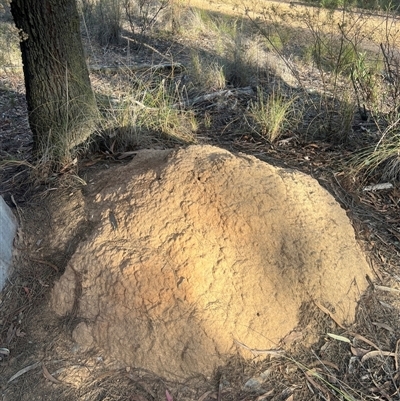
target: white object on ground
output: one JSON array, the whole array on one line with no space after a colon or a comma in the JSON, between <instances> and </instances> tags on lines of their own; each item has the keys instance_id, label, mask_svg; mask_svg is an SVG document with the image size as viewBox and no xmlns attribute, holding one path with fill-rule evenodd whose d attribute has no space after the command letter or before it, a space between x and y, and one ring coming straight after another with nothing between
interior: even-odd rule
<instances>
[{"instance_id":1,"label":"white object on ground","mask_svg":"<svg viewBox=\"0 0 400 401\"><path fill-rule=\"evenodd\" d=\"M17 222L15 217L11 210L0 195L0 291L3 289L9 274L9 269L11 264L13 244L13 240L15 235L17 226Z\"/></svg>"},{"instance_id":2,"label":"white object on ground","mask_svg":"<svg viewBox=\"0 0 400 401\"><path fill-rule=\"evenodd\" d=\"M367 186L363 188L363 191L373 191L380 190L389 189L393 188L393 184L389 183L379 183L381 184L370 185L372 186Z\"/></svg>"}]
</instances>

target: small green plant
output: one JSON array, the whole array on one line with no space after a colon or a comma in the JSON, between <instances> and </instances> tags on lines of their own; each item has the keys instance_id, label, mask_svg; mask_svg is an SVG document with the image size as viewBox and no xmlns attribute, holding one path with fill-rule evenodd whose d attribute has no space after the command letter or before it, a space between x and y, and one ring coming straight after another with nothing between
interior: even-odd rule
<instances>
[{"instance_id":1,"label":"small green plant","mask_svg":"<svg viewBox=\"0 0 400 401\"><path fill-rule=\"evenodd\" d=\"M284 131L288 124L290 111L294 101L294 99L286 99L282 94L274 92L265 98L263 91L259 88L258 88L256 101L250 104L249 115L253 123L250 123L253 130L260 135L265 138L270 142L274 142Z\"/></svg>"},{"instance_id":2,"label":"small green plant","mask_svg":"<svg viewBox=\"0 0 400 401\"><path fill-rule=\"evenodd\" d=\"M353 65L350 76L353 87L359 113L362 120L367 120L368 116L366 111L367 109L371 112L373 116L377 116L381 107L381 88L378 79L378 71L382 69L382 63L377 59L373 62L367 58L367 52L360 52L356 61Z\"/></svg>"},{"instance_id":3,"label":"small green plant","mask_svg":"<svg viewBox=\"0 0 400 401\"><path fill-rule=\"evenodd\" d=\"M318 68L328 71L332 71L336 74L350 74L352 67L357 60L357 53L353 47L345 42L341 39L334 38L330 36L324 36L326 37L317 36L315 41L312 53L313 59Z\"/></svg>"}]
</instances>

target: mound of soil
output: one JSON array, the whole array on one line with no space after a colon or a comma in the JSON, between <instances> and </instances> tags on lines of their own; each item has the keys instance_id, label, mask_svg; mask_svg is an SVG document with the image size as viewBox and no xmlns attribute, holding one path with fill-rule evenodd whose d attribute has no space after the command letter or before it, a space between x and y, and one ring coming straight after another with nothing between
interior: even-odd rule
<instances>
[{"instance_id":1,"label":"mound of soil","mask_svg":"<svg viewBox=\"0 0 400 401\"><path fill-rule=\"evenodd\" d=\"M232 154L227 151L209 146L192 146L183 150L140 151L130 164L92 174L76 208L73 203L68 213L54 206L53 217L52 249L73 243L74 252L61 279L53 287L50 305L57 315L74 317L73 338L82 351L98 347L127 366L144 367L164 377L186 377L195 373L211 374L214 368L239 349L261 349L276 348L280 341L301 323L302 310L313 302L328 309L337 322L344 324L354 321L357 302L367 285L365 277L371 270L355 239L354 231L345 213L330 194L312 178L299 172L274 167L249 156Z\"/></svg>"}]
</instances>

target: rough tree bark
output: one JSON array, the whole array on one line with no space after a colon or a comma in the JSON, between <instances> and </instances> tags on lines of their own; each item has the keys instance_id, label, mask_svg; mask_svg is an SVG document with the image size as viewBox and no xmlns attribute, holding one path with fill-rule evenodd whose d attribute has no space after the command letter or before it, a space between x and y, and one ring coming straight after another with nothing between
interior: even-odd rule
<instances>
[{"instance_id":1,"label":"rough tree bark","mask_svg":"<svg viewBox=\"0 0 400 401\"><path fill-rule=\"evenodd\" d=\"M98 112L94 95L91 86L80 34L79 17L75 0L11 0L11 10L16 26L20 30L21 48L30 126L33 133L34 151L36 157L48 159L61 163L70 156L71 149L86 140L94 131Z\"/></svg>"}]
</instances>

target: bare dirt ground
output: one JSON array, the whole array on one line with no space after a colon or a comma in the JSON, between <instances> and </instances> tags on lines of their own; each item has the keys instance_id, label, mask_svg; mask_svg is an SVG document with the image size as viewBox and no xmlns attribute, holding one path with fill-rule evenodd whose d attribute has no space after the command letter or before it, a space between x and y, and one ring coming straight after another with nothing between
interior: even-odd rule
<instances>
[{"instance_id":1,"label":"bare dirt ground","mask_svg":"<svg viewBox=\"0 0 400 401\"><path fill-rule=\"evenodd\" d=\"M211 119L211 124L199 125L200 142L211 144L236 152L248 153L264 161L310 174L332 193L351 219L358 239L371 262L376 275L360 305L357 320L352 328L339 327L325 311L316 308L305 311L306 317L319 320L320 340L308 349L295 342L292 351L283 358L270 358L262 362L250 362L235 358L211 377L194 377L190 380L171 382L143 369L123 369L99 353L88 355L71 352L73 345L69 320L60 321L51 316L47 308L48 297L55 280L61 276L71 249L42 260L39 252L41 239L37 237L36 227L41 226L51 233L53 228L49 225L49 196L59 196L59 208L67 214L77 201L74 195L89 169L101 171L126 162L126 152L138 149L115 149L106 141L98 146L94 153L84 155L73 170L53 177L45 183L35 180L33 170L21 163L1 167L0 193L15 212L20 222L21 236L16 242L18 249L18 275L13 277L1 297L0 310L0 384L2 400L122 400L143 401L172 399L205 401L216 400L339 400L343 399L366 400L400 400L399 343L400 339L399 304L400 278L400 224L399 209L400 189L397 181L392 189L379 191L363 191L363 185L378 183L379 177L373 177L366 183L348 173L346 162L360 146L368 145L368 139L351 136L353 140L343 144L332 143L328 139L305 139L295 132L287 132L283 138L273 145L247 131L240 123L249 98L231 89L231 94L222 102L204 101L197 105L196 114L202 119ZM22 74L2 71L0 85L0 158L31 161L30 152L32 141L27 118ZM150 41L151 46L163 54L174 53L174 60L185 62L190 51L189 44L169 39ZM97 53L99 63L109 65L111 60L126 60L125 46L111 46ZM138 62L155 63L161 57L147 46L136 55ZM154 138L147 146L161 148L181 146L175 142ZM115 77L94 72L91 77L94 86L101 81L112 85ZM327 331L350 339L351 344L328 337ZM317 81L311 80L317 88Z\"/></svg>"}]
</instances>

